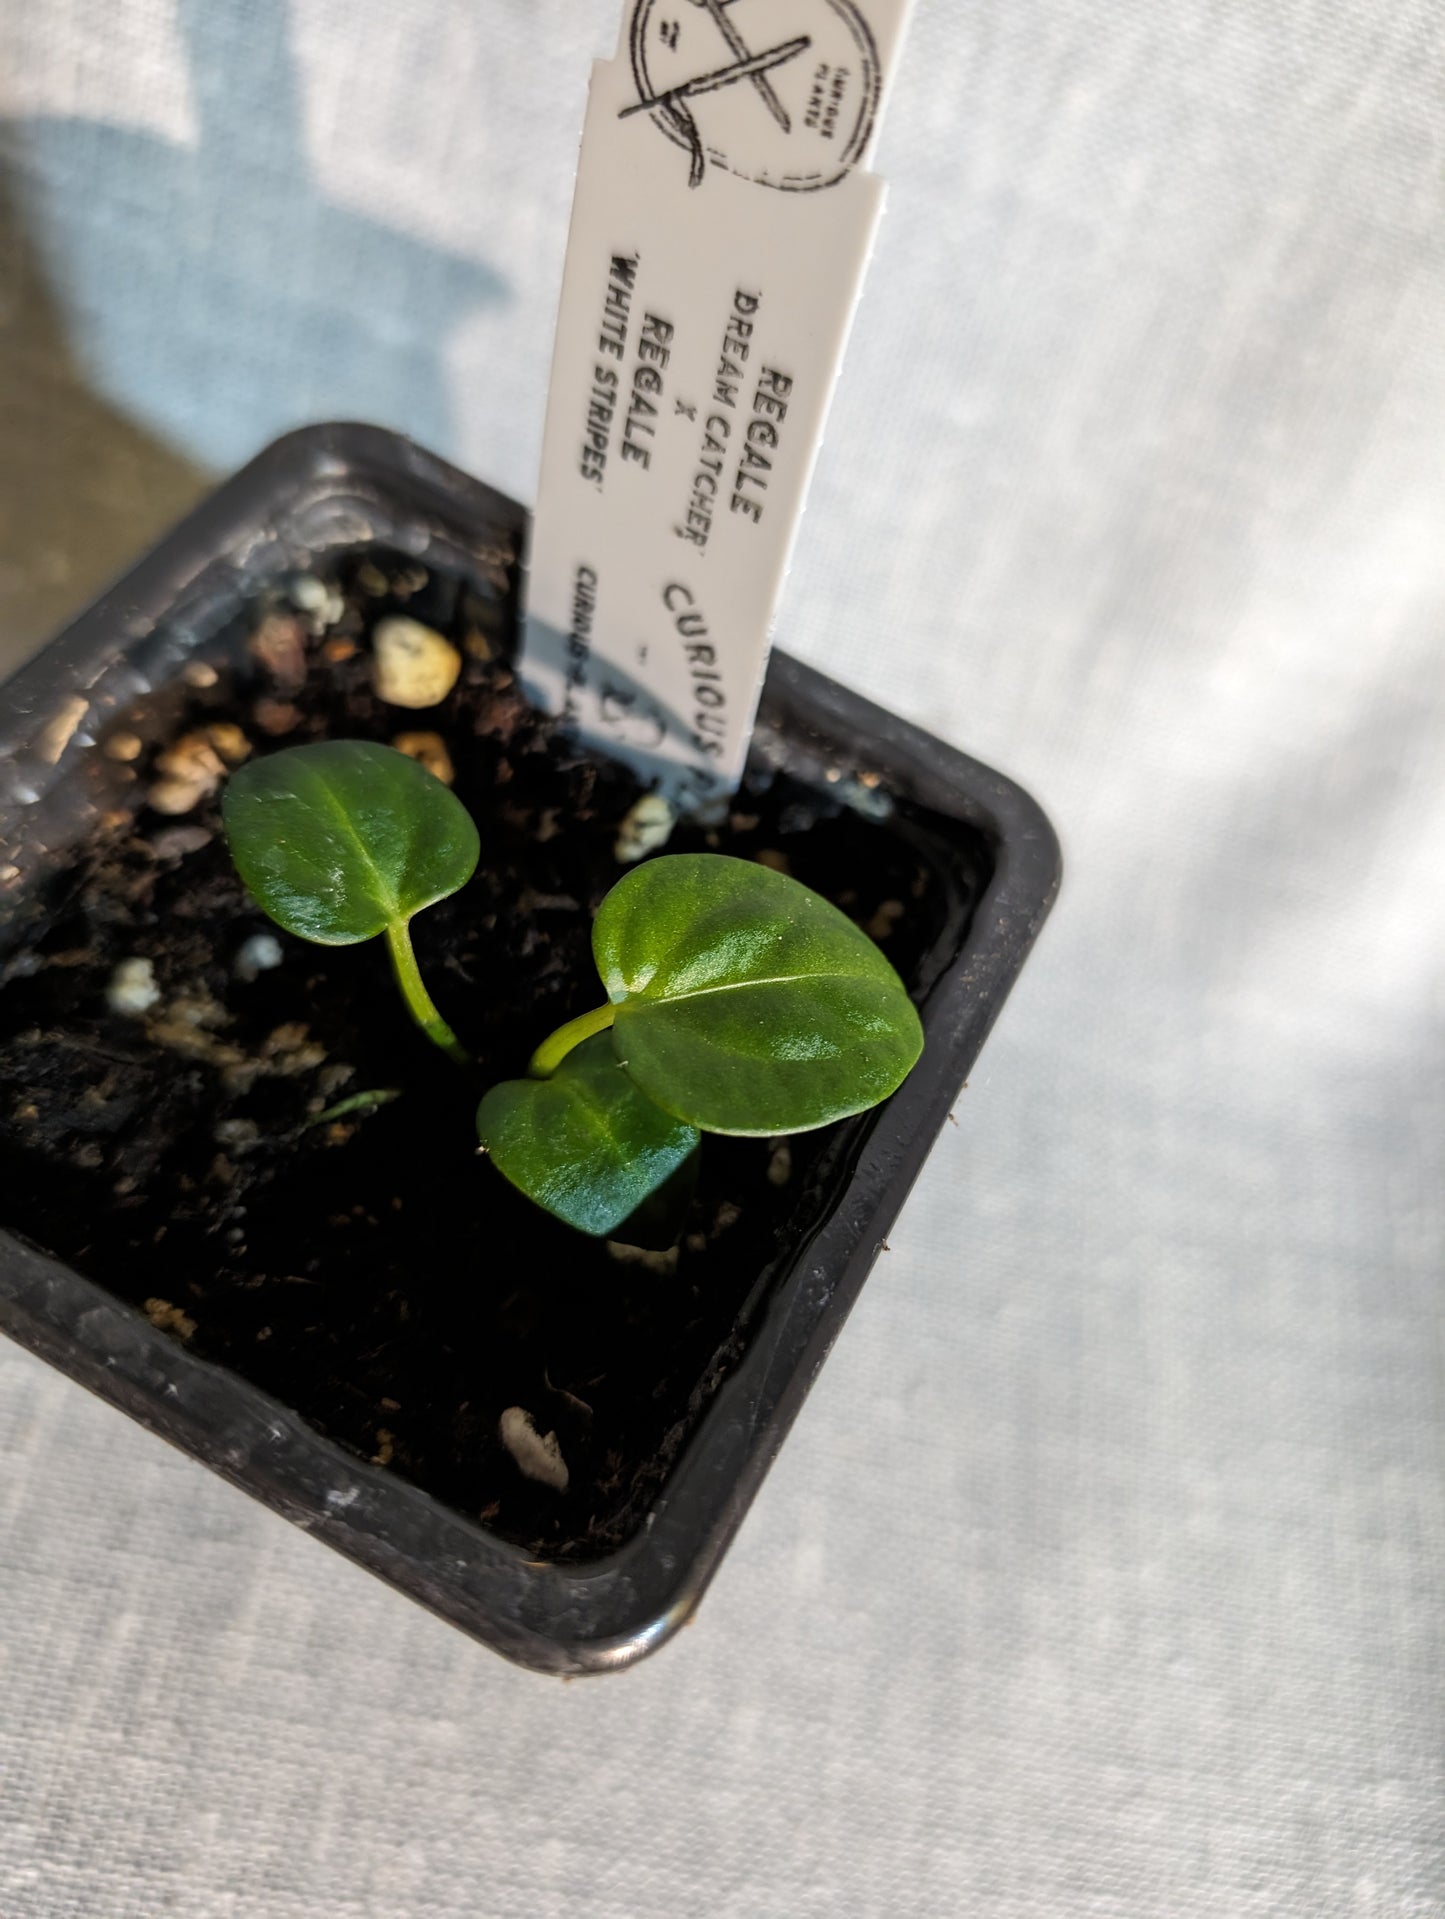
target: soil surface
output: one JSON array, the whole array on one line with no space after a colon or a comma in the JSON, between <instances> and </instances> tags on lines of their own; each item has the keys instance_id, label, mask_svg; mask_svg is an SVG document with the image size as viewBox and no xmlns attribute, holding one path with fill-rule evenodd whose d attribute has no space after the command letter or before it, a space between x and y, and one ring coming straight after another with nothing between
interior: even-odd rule
<instances>
[{"instance_id":1,"label":"soil surface","mask_svg":"<svg viewBox=\"0 0 1445 1919\"><path fill-rule=\"evenodd\" d=\"M477 1155L473 1113L485 1085L520 1074L541 1037L603 998L590 957L590 917L620 873L613 840L638 791L621 769L583 757L522 701L507 664L511 607L393 555L369 553L247 610L167 691L119 718L98 748L131 797L106 811L51 879L43 932L6 956L0 980L0 1220L141 1310L192 1351L255 1382L335 1440L543 1557L580 1559L606 1552L635 1530L711 1395L737 1358L786 1249L815 1222L865 1119L780 1142L707 1138L693 1206L676 1253L649 1257L582 1237L530 1206ZM274 929L240 887L221 838L217 790L226 760L336 735L388 741L416 731L440 735L485 849L475 880L413 923L416 953L435 1000L477 1063L463 1072L418 1035L395 992L382 943L327 950ZM783 867L836 902L869 930L912 984L950 910L925 837L824 789L766 776L740 794L725 825L677 829L667 850L721 850ZM449 638L464 660L455 692L422 714L383 705L373 690L372 634L379 619L417 617ZM565 1492L523 1475L498 1429L512 1407L556 1440L568 1472ZM138 998L152 1003L116 1012L107 997L125 961ZM189 805L176 780L210 785Z\"/></svg>"}]
</instances>

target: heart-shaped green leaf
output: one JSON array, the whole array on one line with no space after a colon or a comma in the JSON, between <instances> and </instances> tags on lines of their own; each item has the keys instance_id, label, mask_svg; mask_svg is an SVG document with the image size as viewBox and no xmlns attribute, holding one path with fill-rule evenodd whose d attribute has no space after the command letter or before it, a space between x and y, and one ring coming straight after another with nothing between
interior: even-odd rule
<instances>
[{"instance_id":1,"label":"heart-shaped green leaf","mask_svg":"<svg viewBox=\"0 0 1445 1919\"><path fill-rule=\"evenodd\" d=\"M500 1172L528 1197L570 1225L591 1235L609 1235L680 1168L699 1143L697 1129L660 1109L641 1092L620 1065L609 1034L601 1033L574 1048L549 1078L502 1082L488 1090L477 1111L478 1137Z\"/></svg>"},{"instance_id":2,"label":"heart-shaped green leaf","mask_svg":"<svg viewBox=\"0 0 1445 1919\"><path fill-rule=\"evenodd\" d=\"M923 1046L922 1026L901 982L877 946L841 912L795 880L753 862L705 854L666 856L640 866L618 883L604 901L594 923L593 954L615 1012L613 1042L628 1074L655 1103L706 1131L757 1136L805 1130L866 1109L893 1092L914 1064Z\"/></svg>"},{"instance_id":3,"label":"heart-shaped green leaf","mask_svg":"<svg viewBox=\"0 0 1445 1919\"><path fill-rule=\"evenodd\" d=\"M244 883L265 911L288 932L328 945L355 944L408 921L419 910L457 891L472 876L479 854L478 831L463 806L443 784L412 759L390 747L358 741L332 741L290 749L249 762L230 777L223 799L224 823L234 861Z\"/></svg>"}]
</instances>

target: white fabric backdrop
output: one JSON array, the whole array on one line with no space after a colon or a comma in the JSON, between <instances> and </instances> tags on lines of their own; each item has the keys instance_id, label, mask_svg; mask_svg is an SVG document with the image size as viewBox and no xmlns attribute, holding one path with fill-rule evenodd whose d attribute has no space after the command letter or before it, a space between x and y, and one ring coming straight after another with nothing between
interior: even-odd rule
<instances>
[{"instance_id":1,"label":"white fabric backdrop","mask_svg":"<svg viewBox=\"0 0 1445 1919\"><path fill-rule=\"evenodd\" d=\"M1445 137L1438 0L923 0L878 158L893 199L802 536L782 626L792 649L1025 780L1060 823L1071 868L1062 905L884 1259L693 1630L628 1677L560 1688L484 1654L14 1350L0 1351L0 1910L7 1919L692 1919L1297 1915L1445 1915L1445 1554L1440 933L1445 832ZM404 427L525 499L531 493L587 58L612 45L618 0L20 0L0 11L0 108L17 200L76 360L110 408L190 460L225 467L300 419L350 414Z\"/></svg>"}]
</instances>

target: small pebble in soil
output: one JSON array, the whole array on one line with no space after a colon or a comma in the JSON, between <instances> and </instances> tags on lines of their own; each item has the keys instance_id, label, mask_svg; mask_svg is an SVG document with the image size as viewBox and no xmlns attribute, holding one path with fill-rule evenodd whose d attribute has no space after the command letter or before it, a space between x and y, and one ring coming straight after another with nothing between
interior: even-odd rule
<instances>
[{"instance_id":1,"label":"small pebble in soil","mask_svg":"<svg viewBox=\"0 0 1445 1919\"><path fill-rule=\"evenodd\" d=\"M182 676L186 684L194 689L205 690L214 687L218 682L219 677L215 668L206 662L194 659L184 667Z\"/></svg>"},{"instance_id":2,"label":"small pebble in soil","mask_svg":"<svg viewBox=\"0 0 1445 1919\"><path fill-rule=\"evenodd\" d=\"M302 575L294 581L290 589L290 596L295 605L304 612L311 615L324 627L335 624L345 612L345 600L336 586L311 575Z\"/></svg>"},{"instance_id":3,"label":"small pebble in soil","mask_svg":"<svg viewBox=\"0 0 1445 1919\"><path fill-rule=\"evenodd\" d=\"M253 719L261 731L272 737L281 737L295 729L302 717L300 711L294 704L266 696L257 700L253 709Z\"/></svg>"},{"instance_id":4,"label":"small pebble in soil","mask_svg":"<svg viewBox=\"0 0 1445 1919\"><path fill-rule=\"evenodd\" d=\"M151 960L143 957L129 957L119 962L112 973L106 989L106 1002L112 1012L124 1017L141 1018L162 998L156 981Z\"/></svg>"},{"instance_id":5,"label":"small pebble in soil","mask_svg":"<svg viewBox=\"0 0 1445 1919\"><path fill-rule=\"evenodd\" d=\"M157 814L187 814L205 798L205 787L193 787L181 779L157 779L148 797Z\"/></svg>"},{"instance_id":6,"label":"small pebble in soil","mask_svg":"<svg viewBox=\"0 0 1445 1919\"><path fill-rule=\"evenodd\" d=\"M281 692L290 694L299 690L307 677L305 645L306 635L301 621L293 615L271 613L264 618L246 642L247 650L269 675Z\"/></svg>"},{"instance_id":7,"label":"small pebble in soil","mask_svg":"<svg viewBox=\"0 0 1445 1919\"><path fill-rule=\"evenodd\" d=\"M539 1435L532 1417L524 1408L513 1406L504 1410L499 1421L499 1437L525 1477L564 1493L567 1489L570 1476L554 1431Z\"/></svg>"},{"instance_id":8,"label":"small pebble in soil","mask_svg":"<svg viewBox=\"0 0 1445 1919\"><path fill-rule=\"evenodd\" d=\"M662 794L645 794L636 801L620 823L614 846L614 855L619 863L628 864L635 862L664 845L670 837L676 821L676 815L669 801Z\"/></svg>"},{"instance_id":9,"label":"small pebble in soil","mask_svg":"<svg viewBox=\"0 0 1445 1919\"><path fill-rule=\"evenodd\" d=\"M66 699L37 738L35 748L37 756L47 764L56 765L90 707L88 700L82 696L76 695Z\"/></svg>"},{"instance_id":10,"label":"small pebble in soil","mask_svg":"<svg viewBox=\"0 0 1445 1919\"><path fill-rule=\"evenodd\" d=\"M150 842L151 855L157 861L168 861L184 859L209 844L213 836L207 828L196 823L168 827L157 834Z\"/></svg>"},{"instance_id":11,"label":"small pebble in soil","mask_svg":"<svg viewBox=\"0 0 1445 1919\"><path fill-rule=\"evenodd\" d=\"M866 925L865 930L870 938L876 941L882 941L889 938L904 915L905 909L903 903L895 898L882 901Z\"/></svg>"},{"instance_id":12,"label":"small pebble in soil","mask_svg":"<svg viewBox=\"0 0 1445 1919\"><path fill-rule=\"evenodd\" d=\"M888 821L894 811L894 802L890 793L876 786L876 774L868 783L855 779L846 781L843 786L843 800L852 810L866 819L876 822Z\"/></svg>"},{"instance_id":13,"label":"small pebble in soil","mask_svg":"<svg viewBox=\"0 0 1445 1919\"><path fill-rule=\"evenodd\" d=\"M647 1249L615 1241L607 1241L607 1253L617 1264L638 1266L661 1277L670 1277L676 1272L679 1259L679 1249L677 1245L664 1249Z\"/></svg>"},{"instance_id":14,"label":"small pebble in soil","mask_svg":"<svg viewBox=\"0 0 1445 1919\"><path fill-rule=\"evenodd\" d=\"M407 616L394 615L378 622L373 634L375 690L386 704L420 710L438 705L451 693L461 672L461 653L433 629Z\"/></svg>"},{"instance_id":15,"label":"small pebble in soil","mask_svg":"<svg viewBox=\"0 0 1445 1919\"><path fill-rule=\"evenodd\" d=\"M225 775L226 763L219 743L211 738L211 729L199 729L186 734L157 756L156 770L162 776L150 789L147 800L153 809L169 816L178 816L190 811L203 799L215 792ZM240 729L219 728L228 747L236 744L226 736Z\"/></svg>"},{"instance_id":16,"label":"small pebble in soil","mask_svg":"<svg viewBox=\"0 0 1445 1919\"><path fill-rule=\"evenodd\" d=\"M105 743L102 750L109 759L121 763L130 763L139 757L143 749L143 743L137 734L127 731L114 733Z\"/></svg>"},{"instance_id":17,"label":"small pebble in soil","mask_svg":"<svg viewBox=\"0 0 1445 1919\"><path fill-rule=\"evenodd\" d=\"M158 1297L152 1297L145 1300L143 1309L153 1325L162 1330L175 1333L183 1340L189 1340L196 1331L196 1321L170 1302Z\"/></svg>"},{"instance_id":18,"label":"small pebble in soil","mask_svg":"<svg viewBox=\"0 0 1445 1919\"><path fill-rule=\"evenodd\" d=\"M228 767L234 767L243 763L250 755L252 750L251 743L238 725L228 722L217 722L206 727L206 737Z\"/></svg>"},{"instance_id":19,"label":"small pebble in soil","mask_svg":"<svg viewBox=\"0 0 1445 1919\"><path fill-rule=\"evenodd\" d=\"M767 1172L768 1181L775 1187L781 1187L787 1184L792 1174L792 1154L790 1145L785 1139L773 1142Z\"/></svg>"},{"instance_id":20,"label":"small pebble in soil","mask_svg":"<svg viewBox=\"0 0 1445 1919\"><path fill-rule=\"evenodd\" d=\"M263 972L275 969L283 963L284 953L281 943L275 936L267 932L260 932L247 939L237 954L233 969L236 977L244 982L252 982Z\"/></svg>"},{"instance_id":21,"label":"small pebble in soil","mask_svg":"<svg viewBox=\"0 0 1445 1919\"><path fill-rule=\"evenodd\" d=\"M408 732L396 734L391 741L393 748L416 761L443 784L449 786L453 785L455 777L454 766L442 736L434 732Z\"/></svg>"}]
</instances>

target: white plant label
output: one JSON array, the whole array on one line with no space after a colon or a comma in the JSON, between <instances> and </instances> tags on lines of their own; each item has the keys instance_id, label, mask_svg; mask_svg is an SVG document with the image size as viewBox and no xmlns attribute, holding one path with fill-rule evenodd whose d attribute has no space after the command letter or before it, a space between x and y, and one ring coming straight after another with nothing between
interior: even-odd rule
<instances>
[{"instance_id":1,"label":"white plant label","mask_svg":"<svg viewBox=\"0 0 1445 1919\"><path fill-rule=\"evenodd\" d=\"M864 170L912 0L634 0L617 57L594 67L569 238L528 570L522 679L529 696L580 738L630 765L686 811L734 788L742 774L780 591L883 202L884 183Z\"/></svg>"}]
</instances>

